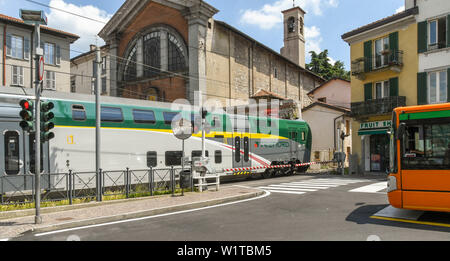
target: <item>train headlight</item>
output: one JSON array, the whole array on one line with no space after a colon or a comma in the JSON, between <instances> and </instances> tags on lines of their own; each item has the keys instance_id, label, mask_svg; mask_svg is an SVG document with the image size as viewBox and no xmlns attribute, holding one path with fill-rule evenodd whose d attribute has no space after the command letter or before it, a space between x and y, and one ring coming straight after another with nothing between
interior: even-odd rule
<instances>
[{"instance_id":1,"label":"train headlight","mask_svg":"<svg viewBox=\"0 0 450 261\"><path fill-rule=\"evenodd\" d=\"M389 193L397 190L397 178L394 176L390 176L388 177L387 186L387 192Z\"/></svg>"}]
</instances>

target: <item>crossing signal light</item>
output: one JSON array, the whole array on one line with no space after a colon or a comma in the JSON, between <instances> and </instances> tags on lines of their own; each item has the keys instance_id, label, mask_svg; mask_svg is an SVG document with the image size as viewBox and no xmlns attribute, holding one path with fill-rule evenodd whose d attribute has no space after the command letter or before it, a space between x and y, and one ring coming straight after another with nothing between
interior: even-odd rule
<instances>
[{"instance_id":1,"label":"crossing signal light","mask_svg":"<svg viewBox=\"0 0 450 261\"><path fill-rule=\"evenodd\" d=\"M32 132L34 131L34 126L33 119L34 121L33 107L33 102L29 100L21 100L20 103L20 107L21 105L22 109L20 113L22 120L19 124L21 128L25 131Z\"/></svg>"},{"instance_id":2,"label":"crossing signal light","mask_svg":"<svg viewBox=\"0 0 450 261\"><path fill-rule=\"evenodd\" d=\"M52 102L41 102L41 124L40 128L41 132L41 142L45 143L46 142L54 138L55 134L51 131L55 126L53 122L50 121L55 118L54 117L54 113L50 111L54 108L54 103Z\"/></svg>"}]
</instances>

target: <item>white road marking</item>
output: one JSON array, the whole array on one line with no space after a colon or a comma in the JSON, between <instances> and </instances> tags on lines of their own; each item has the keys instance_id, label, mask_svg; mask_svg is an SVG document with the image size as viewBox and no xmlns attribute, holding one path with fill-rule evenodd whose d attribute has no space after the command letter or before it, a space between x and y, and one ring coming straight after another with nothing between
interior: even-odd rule
<instances>
[{"instance_id":1,"label":"white road marking","mask_svg":"<svg viewBox=\"0 0 450 261\"><path fill-rule=\"evenodd\" d=\"M307 193L305 192L301 192L289 191L281 190L277 190L269 189L271 190L267 190L273 193L277 193L290 194L294 194L301 195Z\"/></svg>"},{"instance_id":2,"label":"white road marking","mask_svg":"<svg viewBox=\"0 0 450 261\"><path fill-rule=\"evenodd\" d=\"M377 192L387 188L387 182L378 182L380 183L376 183L358 188L349 191L349 192L353 192L370 193L377 193Z\"/></svg>"},{"instance_id":3,"label":"white road marking","mask_svg":"<svg viewBox=\"0 0 450 261\"><path fill-rule=\"evenodd\" d=\"M279 185L288 186L295 186L301 188L299 187L303 188L318 189L327 189L331 187L329 186L320 186L310 185L294 184L281 184Z\"/></svg>"},{"instance_id":4,"label":"white road marking","mask_svg":"<svg viewBox=\"0 0 450 261\"><path fill-rule=\"evenodd\" d=\"M296 188L279 187L278 187L259 187L259 189L268 190L280 190L293 191L297 191L310 192L307 190Z\"/></svg>"},{"instance_id":5,"label":"white road marking","mask_svg":"<svg viewBox=\"0 0 450 261\"><path fill-rule=\"evenodd\" d=\"M256 200L264 198L270 196L270 191L264 190L265 194L258 197L232 202L211 206L194 209L189 210L185 210L176 212L157 215L139 218L123 220L119 221L111 222L100 224L72 228L55 231L40 233L33 236L38 237L49 235L67 232L72 231L85 229L98 227L118 224L130 222L140 221L142 220L151 219L168 216L181 214L193 212L225 206Z\"/></svg>"},{"instance_id":6,"label":"white road marking","mask_svg":"<svg viewBox=\"0 0 450 261\"><path fill-rule=\"evenodd\" d=\"M304 186L287 185L271 185L268 187L281 188L296 188L306 191L313 192L318 190L316 189L305 188Z\"/></svg>"},{"instance_id":7,"label":"white road marking","mask_svg":"<svg viewBox=\"0 0 450 261\"><path fill-rule=\"evenodd\" d=\"M9 238L4 238L6 239L0 239L0 241L9 241Z\"/></svg>"}]
</instances>

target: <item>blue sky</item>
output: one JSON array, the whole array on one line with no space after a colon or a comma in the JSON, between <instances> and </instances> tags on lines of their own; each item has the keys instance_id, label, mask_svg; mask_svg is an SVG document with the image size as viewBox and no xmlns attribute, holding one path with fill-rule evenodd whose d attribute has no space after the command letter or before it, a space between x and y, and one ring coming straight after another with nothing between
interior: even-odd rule
<instances>
[{"instance_id":1,"label":"blue sky","mask_svg":"<svg viewBox=\"0 0 450 261\"><path fill-rule=\"evenodd\" d=\"M341 39L341 35L356 28L394 14L404 6L404 0L295 0L296 4L306 10L305 22L307 42L307 50L321 51L325 49L329 49L329 55L334 61L339 60L343 61L347 69L349 69L350 51L349 46ZM205 0L221 11L214 18L225 22L233 26L278 52L283 44L283 33L281 19L281 10L292 7L292 0ZM54 10L23 0L0 0L0 13L18 18L20 8L45 10L49 20L49 26L77 34L83 37L72 46L72 56L77 56L81 52L89 50L89 44L102 43L102 39L96 39L95 35L102 28L104 24L87 20ZM118 10L125 0L33 0L41 3L57 7L105 22ZM307 63L310 57L307 53Z\"/></svg>"}]
</instances>

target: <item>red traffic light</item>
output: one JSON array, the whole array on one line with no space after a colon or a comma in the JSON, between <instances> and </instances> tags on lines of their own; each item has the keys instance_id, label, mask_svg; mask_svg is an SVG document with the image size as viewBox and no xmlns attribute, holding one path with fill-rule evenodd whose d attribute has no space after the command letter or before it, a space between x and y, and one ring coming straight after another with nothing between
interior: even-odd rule
<instances>
[{"instance_id":1,"label":"red traffic light","mask_svg":"<svg viewBox=\"0 0 450 261\"><path fill-rule=\"evenodd\" d=\"M32 108L32 102L31 102L27 100L21 100L20 102L20 106L25 110L31 110Z\"/></svg>"}]
</instances>

